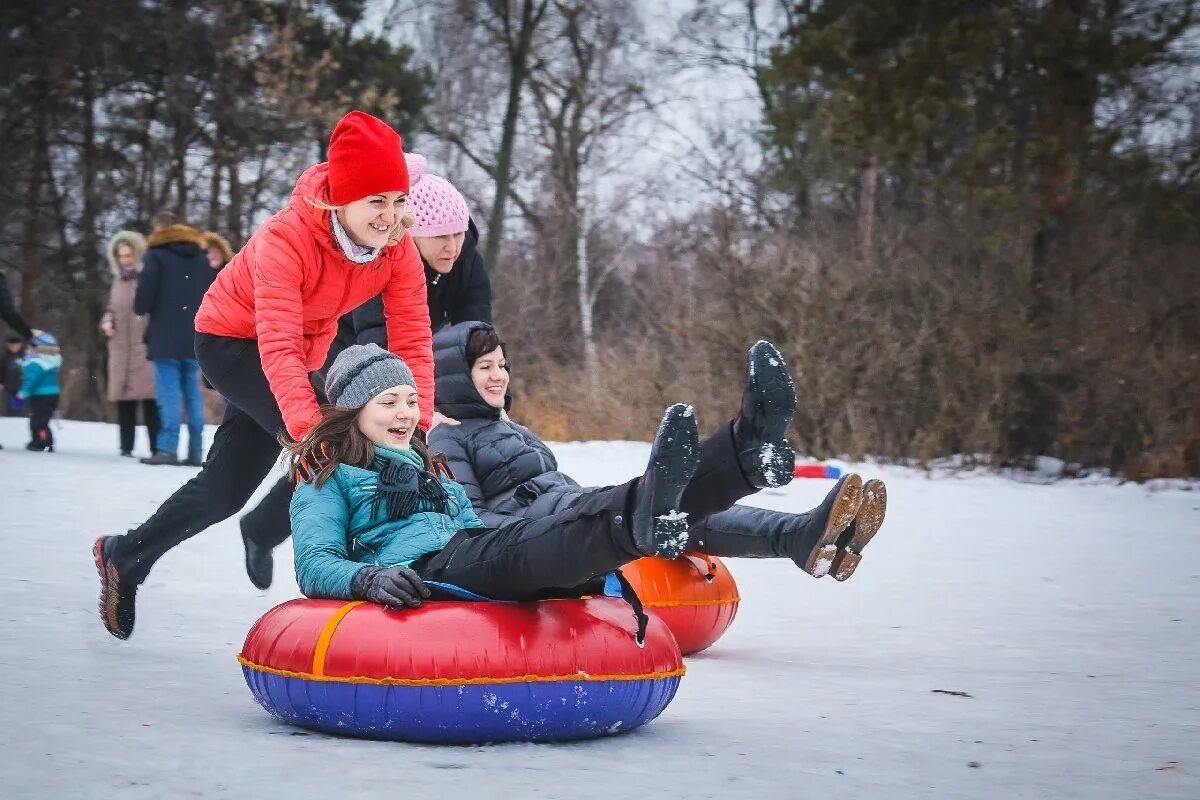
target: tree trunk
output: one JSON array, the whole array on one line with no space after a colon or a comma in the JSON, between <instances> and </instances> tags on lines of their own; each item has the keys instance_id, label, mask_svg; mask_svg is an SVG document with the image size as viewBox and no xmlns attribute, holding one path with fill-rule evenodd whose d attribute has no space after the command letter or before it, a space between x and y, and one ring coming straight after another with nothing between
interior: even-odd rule
<instances>
[{"instance_id":1,"label":"tree trunk","mask_svg":"<svg viewBox=\"0 0 1200 800\"><path fill-rule=\"evenodd\" d=\"M176 193L176 200L175 209L181 221L186 223L188 219L188 209L189 201L186 170L187 147L186 138L185 122L181 117L177 117L173 140L173 151Z\"/></svg>"},{"instance_id":2,"label":"tree trunk","mask_svg":"<svg viewBox=\"0 0 1200 800\"><path fill-rule=\"evenodd\" d=\"M226 234L236 249L243 241L243 193L239 173L240 155L235 148L231 148L225 165L228 173L229 195L229 201L226 217Z\"/></svg>"},{"instance_id":3,"label":"tree trunk","mask_svg":"<svg viewBox=\"0 0 1200 800\"><path fill-rule=\"evenodd\" d=\"M859 227L860 249L864 263L869 267L874 264L874 250L878 172L876 160L872 157L866 166L861 178L858 227Z\"/></svg>"},{"instance_id":4,"label":"tree trunk","mask_svg":"<svg viewBox=\"0 0 1200 800\"><path fill-rule=\"evenodd\" d=\"M212 161L210 167L209 209L207 225L208 230L219 231L220 219L220 196L222 184L222 178L223 156L225 148L223 140L223 129L219 119L215 126L212 149Z\"/></svg>"},{"instance_id":5,"label":"tree trunk","mask_svg":"<svg viewBox=\"0 0 1200 800\"><path fill-rule=\"evenodd\" d=\"M525 0L522 4L521 24L517 34L517 40L510 50L510 81L500 143L497 154L495 174L495 194L489 218L484 250L484 261L494 273L498 268L504 221L505 207L510 187L512 157L523 88L528 75L528 58L534 33L541 19L547 0L542 0L535 11L535 0Z\"/></svg>"},{"instance_id":6,"label":"tree trunk","mask_svg":"<svg viewBox=\"0 0 1200 800\"><path fill-rule=\"evenodd\" d=\"M575 250L578 272L578 297L580 320L580 329L584 353L584 364L592 397L599 395L599 369L593 322L593 311L594 299L591 294L588 243L589 218L586 204L577 200L574 211L575 223Z\"/></svg>"},{"instance_id":7,"label":"tree trunk","mask_svg":"<svg viewBox=\"0 0 1200 800\"><path fill-rule=\"evenodd\" d=\"M87 284L103 286L107 281L107 264L102 252L97 227L97 203L96 188L97 158L95 112L95 75L90 60L85 65L81 83L83 120L82 124L83 134L80 161L82 190L81 229L80 248ZM69 336L77 340L83 368L77 374L83 377L83 385L77 388L76 417L81 409L86 416L102 415L105 408L104 395L106 372L106 352L92 333L98 323L104 304L103 295L96 291L76 300L79 306L71 315ZM64 397L64 414L67 405Z\"/></svg>"}]
</instances>

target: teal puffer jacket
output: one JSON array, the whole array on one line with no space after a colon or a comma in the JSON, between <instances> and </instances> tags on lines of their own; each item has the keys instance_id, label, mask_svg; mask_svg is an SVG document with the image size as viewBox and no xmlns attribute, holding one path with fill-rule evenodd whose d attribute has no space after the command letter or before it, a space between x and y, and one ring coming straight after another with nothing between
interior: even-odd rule
<instances>
[{"instance_id":1,"label":"teal puffer jacket","mask_svg":"<svg viewBox=\"0 0 1200 800\"><path fill-rule=\"evenodd\" d=\"M18 393L25 397L55 395L60 394L59 374L62 363L62 357L58 354L48 355L35 353L23 362L23 382Z\"/></svg>"},{"instance_id":2,"label":"teal puffer jacket","mask_svg":"<svg viewBox=\"0 0 1200 800\"><path fill-rule=\"evenodd\" d=\"M408 564L423 555L441 550L458 530L484 527L460 485L448 479L441 480L449 499L446 513L419 511L400 519L388 519L384 506L372 513L380 469L390 460L398 460L422 469L422 461L415 451L404 451L376 445L376 466L370 469L341 464L320 488L312 482L302 482L296 488L290 507L297 584L307 597L351 600L350 586L353 576L366 565L389 567Z\"/></svg>"}]
</instances>

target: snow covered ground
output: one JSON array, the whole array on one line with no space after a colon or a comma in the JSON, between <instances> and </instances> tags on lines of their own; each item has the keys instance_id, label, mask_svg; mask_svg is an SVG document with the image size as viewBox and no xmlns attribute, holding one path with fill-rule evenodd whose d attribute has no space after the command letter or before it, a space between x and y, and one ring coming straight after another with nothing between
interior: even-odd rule
<instances>
[{"instance_id":1,"label":"snow covered ground","mask_svg":"<svg viewBox=\"0 0 1200 800\"><path fill-rule=\"evenodd\" d=\"M140 593L136 634L127 643L114 640L99 624L90 547L95 536L137 524L194 469L143 466L117 456L116 427L66 421L57 428L58 454L27 453L25 420L0 418L0 520L5 548L0 598L5 640L0 652L0 796L7 798L328 797L471 798L756 797L885 798L1200 798L1200 491L1103 483L1038 485L990 475L927 474L900 468L863 468L889 482L889 520L851 582L815 581L787 562L733 562L744 600L734 627L710 651L691 658L677 698L659 719L629 735L575 744L438 747L339 739L292 729L272 719L251 700L235 658L248 628L265 610L297 594L285 545L274 588L260 594L246 581L235 519L225 522L167 555ZM556 447L564 469L586 483L612 483L638 473L647 445L597 442ZM829 481L801 481L754 498L766 507L807 510L828 489Z\"/></svg>"}]
</instances>

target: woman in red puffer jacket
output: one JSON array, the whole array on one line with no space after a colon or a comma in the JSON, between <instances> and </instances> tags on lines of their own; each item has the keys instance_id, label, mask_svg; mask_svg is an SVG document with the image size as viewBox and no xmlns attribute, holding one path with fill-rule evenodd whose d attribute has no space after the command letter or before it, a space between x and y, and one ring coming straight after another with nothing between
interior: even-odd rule
<instances>
[{"instance_id":1,"label":"woman in red puffer jacket","mask_svg":"<svg viewBox=\"0 0 1200 800\"><path fill-rule=\"evenodd\" d=\"M136 592L155 562L171 548L240 510L278 460L281 434L298 441L319 418L318 399L309 375L323 365L340 316L382 292L390 349L410 366L419 390L421 426L427 429L433 412L433 359L423 263L407 229L413 222L406 206L409 183L400 136L381 120L356 110L339 120L330 140L329 161L307 169L298 181L288 206L262 225L219 275L205 296L196 317L196 355L206 379L230 402L200 473L169 497L149 520L125 535L100 537L92 549L101 580L100 613L108 632L125 640L133 631Z\"/></svg>"}]
</instances>

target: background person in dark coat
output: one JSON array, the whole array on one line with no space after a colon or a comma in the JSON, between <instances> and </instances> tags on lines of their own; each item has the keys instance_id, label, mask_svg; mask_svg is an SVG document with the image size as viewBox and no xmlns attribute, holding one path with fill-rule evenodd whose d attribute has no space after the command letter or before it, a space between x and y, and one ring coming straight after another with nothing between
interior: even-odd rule
<instances>
[{"instance_id":1,"label":"background person in dark coat","mask_svg":"<svg viewBox=\"0 0 1200 800\"><path fill-rule=\"evenodd\" d=\"M18 335L27 343L33 338L34 332L31 328L22 318L17 310L7 283L7 279L4 273L0 271L0 318Z\"/></svg>"},{"instance_id":2,"label":"background person in dark coat","mask_svg":"<svg viewBox=\"0 0 1200 800\"><path fill-rule=\"evenodd\" d=\"M427 244L423 247L421 241L416 240L425 265L431 321L434 332L446 326L468 321L492 322L491 291L490 282L483 259L477 248L478 232L472 219L468 219L466 231L461 244L461 250L447 271L441 272L430 264L425 252L438 246ZM385 334L381 297L376 297L351 313L355 341L350 343L377 343ZM444 237L430 237L439 240Z\"/></svg>"},{"instance_id":3,"label":"background person in dark coat","mask_svg":"<svg viewBox=\"0 0 1200 800\"><path fill-rule=\"evenodd\" d=\"M142 463L179 465L178 450L182 408L186 405L189 436L186 465L199 467L203 453L204 404L199 383L199 367L194 348L196 312L216 273L210 266L204 251L202 235L196 229L177 223L174 214L162 212L152 220L155 229L149 238L134 301L134 313L148 315L147 338L148 356L155 364L155 386L161 426L155 445L155 453Z\"/></svg>"},{"instance_id":4,"label":"background person in dark coat","mask_svg":"<svg viewBox=\"0 0 1200 800\"><path fill-rule=\"evenodd\" d=\"M16 308L4 273L0 271L0 317L14 332L24 342L28 342L32 339L35 332L22 318ZM9 411L11 401L15 396L19 386L19 381L17 385L6 391L5 404L5 414Z\"/></svg>"},{"instance_id":5,"label":"background person in dark coat","mask_svg":"<svg viewBox=\"0 0 1200 800\"><path fill-rule=\"evenodd\" d=\"M0 414L7 416L24 416L23 410L16 407L12 402L21 386L23 379L22 361L26 354L26 343L18 334L10 334L6 339L5 347L0 353Z\"/></svg>"},{"instance_id":6,"label":"background person in dark coat","mask_svg":"<svg viewBox=\"0 0 1200 800\"><path fill-rule=\"evenodd\" d=\"M469 322L445 329L434 336L436 403L441 412L460 421L458 426L440 425L429 433L429 451L444 454L456 481L462 486L485 526L498 527L518 519L543 519L568 509L598 487L583 487L560 470L550 448L528 429L508 419L505 408L511 404L503 342L489 323ZM789 557L816 578L830 573L844 581L857 568L859 552L882 525L887 493L882 482L873 479L862 486L862 504L853 523L838 537L827 539L826 523L835 491L820 506L800 515L736 505L689 519L689 546L715 556L756 557ZM706 438L701 451L725 452L731 456L713 462L738 461L741 478L753 490L786 484L792 477L792 452L784 437L794 411L794 391L781 355L769 343L761 342L751 348L747 382L739 415ZM784 430L765 435L752 421L778 402L771 393L790 398L792 405ZM704 494L702 470L694 478L688 493ZM773 373L778 384L786 382L787 392L769 384ZM740 476L726 475L721 479L736 482Z\"/></svg>"}]
</instances>

